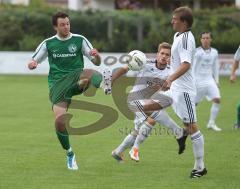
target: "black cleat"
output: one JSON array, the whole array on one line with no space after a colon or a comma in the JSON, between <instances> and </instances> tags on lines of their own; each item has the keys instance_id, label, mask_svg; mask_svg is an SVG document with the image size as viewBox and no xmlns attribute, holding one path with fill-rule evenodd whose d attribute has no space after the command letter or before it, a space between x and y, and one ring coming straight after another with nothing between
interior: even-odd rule
<instances>
[{"instance_id":1,"label":"black cleat","mask_svg":"<svg viewBox=\"0 0 240 189\"><path fill-rule=\"evenodd\" d=\"M185 142L186 144L186 140L188 135L185 133L184 132L183 136L177 139L176 139L178 143L179 147L178 154L182 154L184 151L186 146Z\"/></svg>"},{"instance_id":2,"label":"black cleat","mask_svg":"<svg viewBox=\"0 0 240 189\"><path fill-rule=\"evenodd\" d=\"M198 178L203 176L207 174L207 169L205 168L201 171L193 169L190 175L190 178Z\"/></svg>"}]
</instances>

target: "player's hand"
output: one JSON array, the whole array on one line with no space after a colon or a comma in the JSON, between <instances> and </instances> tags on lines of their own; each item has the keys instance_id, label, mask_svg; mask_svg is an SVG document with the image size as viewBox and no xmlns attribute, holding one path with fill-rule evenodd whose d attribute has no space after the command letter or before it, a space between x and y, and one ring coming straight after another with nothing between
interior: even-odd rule
<instances>
[{"instance_id":1,"label":"player's hand","mask_svg":"<svg viewBox=\"0 0 240 189\"><path fill-rule=\"evenodd\" d=\"M90 56L91 56L95 57L92 62L96 65L98 66L99 64L100 66L101 60L99 53L97 49L92 49L90 52Z\"/></svg>"},{"instance_id":2,"label":"player's hand","mask_svg":"<svg viewBox=\"0 0 240 189\"><path fill-rule=\"evenodd\" d=\"M237 80L237 78L236 74L231 74L230 78L230 82L233 83Z\"/></svg>"},{"instance_id":3,"label":"player's hand","mask_svg":"<svg viewBox=\"0 0 240 189\"><path fill-rule=\"evenodd\" d=\"M90 52L90 55L96 57L100 57L98 50L94 48L94 50L93 48Z\"/></svg>"},{"instance_id":4,"label":"player's hand","mask_svg":"<svg viewBox=\"0 0 240 189\"><path fill-rule=\"evenodd\" d=\"M32 60L31 61L28 65L28 67L31 71L32 70L36 68L37 68L38 64L36 61Z\"/></svg>"},{"instance_id":5,"label":"player's hand","mask_svg":"<svg viewBox=\"0 0 240 189\"><path fill-rule=\"evenodd\" d=\"M162 87L163 92L164 91L166 91L170 89L172 82L169 78L167 79L166 80L163 84Z\"/></svg>"}]
</instances>

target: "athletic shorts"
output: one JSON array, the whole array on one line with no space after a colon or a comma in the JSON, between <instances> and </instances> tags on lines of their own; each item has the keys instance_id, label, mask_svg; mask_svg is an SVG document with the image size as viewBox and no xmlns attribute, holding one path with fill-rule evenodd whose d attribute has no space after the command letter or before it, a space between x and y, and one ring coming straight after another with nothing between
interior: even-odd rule
<instances>
[{"instance_id":1,"label":"athletic shorts","mask_svg":"<svg viewBox=\"0 0 240 189\"><path fill-rule=\"evenodd\" d=\"M207 100L210 101L215 98L220 98L220 92L218 87L215 81L213 79L212 81L210 80L209 82L203 85L198 84L196 85L197 89L197 93L195 102L198 103L199 103L205 96Z\"/></svg>"},{"instance_id":2,"label":"athletic shorts","mask_svg":"<svg viewBox=\"0 0 240 189\"><path fill-rule=\"evenodd\" d=\"M83 90L83 88L81 91L77 85L78 80L79 82L80 76L83 70L82 69L78 69L74 71L67 74L59 80L51 87L49 95L50 101L51 101L53 105L62 102L66 102L70 105L71 101L72 96L80 94L84 92L87 88Z\"/></svg>"},{"instance_id":3,"label":"athletic shorts","mask_svg":"<svg viewBox=\"0 0 240 189\"><path fill-rule=\"evenodd\" d=\"M173 100L172 106L174 111L177 115L183 122L184 123L192 123L197 122L196 111L195 104L195 100L196 96L195 93L181 92L170 89L170 90L164 92L164 94L172 98Z\"/></svg>"}]
</instances>

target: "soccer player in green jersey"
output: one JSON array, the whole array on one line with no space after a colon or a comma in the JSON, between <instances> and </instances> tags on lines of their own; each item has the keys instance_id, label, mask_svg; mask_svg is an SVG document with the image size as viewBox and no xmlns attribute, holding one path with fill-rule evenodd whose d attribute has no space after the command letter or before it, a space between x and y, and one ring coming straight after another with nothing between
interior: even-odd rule
<instances>
[{"instance_id":1,"label":"soccer player in green jersey","mask_svg":"<svg viewBox=\"0 0 240 189\"><path fill-rule=\"evenodd\" d=\"M50 68L48 78L48 83L50 92L49 95L55 117L56 134L62 146L66 151L67 155L67 167L71 170L78 170L76 159L69 142L69 136L65 126L65 121L63 118L66 113L71 100L72 96L80 94L84 92L90 84L97 88L106 83L106 78L103 83L102 75L94 70L84 69L84 62L83 55L87 57L94 65L100 65L101 61L98 51L92 47L91 43L83 36L71 33L70 30L70 25L69 16L65 13L59 12L52 16L52 25L56 31L56 35L45 40L39 45L32 57L32 59L27 66L31 70L37 68L39 63L41 63L47 56Z\"/></svg>"},{"instance_id":2,"label":"soccer player in green jersey","mask_svg":"<svg viewBox=\"0 0 240 189\"><path fill-rule=\"evenodd\" d=\"M230 80L233 84L237 79L237 77L236 72L239 67L240 57L240 45L239 47L235 53L234 58L234 62L232 68L230 78ZM240 102L237 107L237 122L238 123L234 124L234 128L236 129L240 129Z\"/></svg>"}]
</instances>

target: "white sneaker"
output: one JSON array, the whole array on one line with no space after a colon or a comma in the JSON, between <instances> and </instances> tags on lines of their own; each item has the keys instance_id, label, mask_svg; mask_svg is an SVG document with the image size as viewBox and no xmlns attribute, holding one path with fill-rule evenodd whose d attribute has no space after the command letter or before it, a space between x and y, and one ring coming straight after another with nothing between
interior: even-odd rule
<instances>
[{"instance_id":1,"label":"white sneaker","mask_svg":"<svg viewBox=\"0 0 240 189\"><path fill-rule=\"evenodd\" d=\"M208 126L207 124L207 129L211 129L215 131L221 131L222 129L217 126L214 121L209 121Z\"/></svg>"},{"instance_id":2,"label":"white sneaker","mask_svg":"<svg viewBox=\"0 0 240 189\"><path fill-rule=\"evenodd\" d=\"M138 162L139 160L139 150L136 148L132 148L129 152L130 158L135 161Z\"/></svg>"},{"instance_id":3,"label":"white sneaker","mask_svg":"<svg viewBox=\"0 0 240 189\"><path fill-rule=\"evenodd\" d=\"M103 88L105 94L107 95L111 94L112 90L111 86L112 84L111 82L112 78L112 74L110 70L109 69L105 69L102 74L103 75L103 79L101 87Z\"/></svg>"},{"instance_id":4,"label":"white sneaker","mask_svg":"<svg viewBox=\"0 0 240 189\"><path fill-rule=\"evenodd\" d=\"M67 166L69 170L78 170L78 166L76 162L75 154L70 154L72 155L67 155Z\"/></svg>"}]
</instances>

